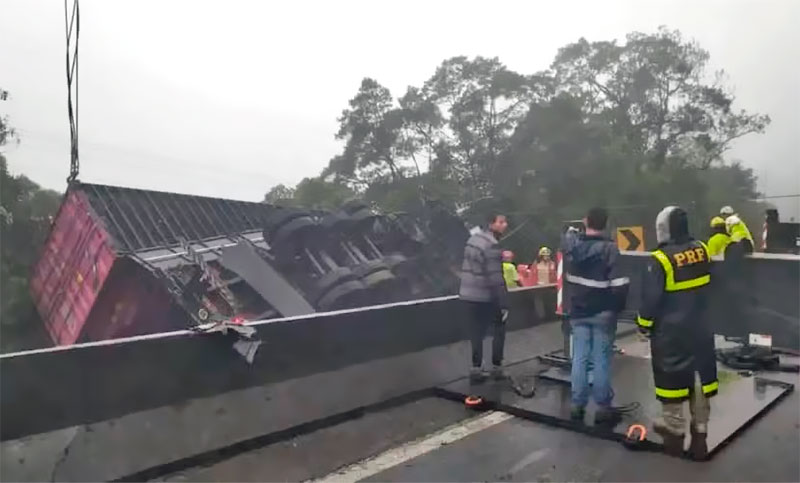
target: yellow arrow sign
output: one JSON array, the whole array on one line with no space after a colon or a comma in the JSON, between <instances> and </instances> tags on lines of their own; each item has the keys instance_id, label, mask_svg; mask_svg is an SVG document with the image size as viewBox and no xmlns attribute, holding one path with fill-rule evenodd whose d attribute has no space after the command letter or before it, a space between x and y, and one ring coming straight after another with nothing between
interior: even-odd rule
<instances>
[{"instance_id":1,"label":"yellow arrow sign","mask_svg":"<svg viewBox=\"0 0 800 483\"><path fill-rule=\"evenodd\" d=\"M643 226L633 226L631 227L619 227L616 231L616 240L618 248L623 251L645 251L644 244Z\"/></svg>"}]
</instances>

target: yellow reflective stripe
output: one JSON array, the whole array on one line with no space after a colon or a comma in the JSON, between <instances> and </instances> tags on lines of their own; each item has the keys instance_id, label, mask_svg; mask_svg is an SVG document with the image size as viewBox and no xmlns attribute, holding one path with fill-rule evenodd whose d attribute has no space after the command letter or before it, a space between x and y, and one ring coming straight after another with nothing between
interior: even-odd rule
<instances>
[{"instance_id":1,"label":"yellow reflective stripe","mask_svg":"<svg viewBox=\"0 0 800 483\"><path fill-rule=\"evenodd\" d=\"M685 290L702 286L710 283L710 275L708 274L697 278L679 282L675 282L674 277L674 271L671 263L667 255L662 250L657 250L652 253L660 263L665 271L665 290L669 292ZM704 243L703 246L708 257L708 250Z\"/></svg>"},{"instance_id":2,"label":"yellow reflective stripe","mask_svg":"<svg viewBox=\"0 0 800 483\"><path fill-rule=\"evenodd\" d=\"M701 286L705 285L710 283L710 275L708 274L697 278L684 281L680 282L675 282L673 281L671 290L667 285L666 291L677 291L684 290Z\"/></svg>"},{"instance_id":3,"label":"yellow reflective stripe","mask_svg":"<svg viewBox=\"0 0 800 483\"><path fill-rule=\"evenodd\" d=\"M703 385L702 388L703 394L707 394L718 390L719 386L719 381L715 381L708 384Z\"/></svg>"},{"instance_id":4,"label":"yellow reflective stripe","mask_svg":"<svg viewBox=\"0 0 800 483\"><path fill-rule=\"evenodd\" d=\"M673 398L681 398L689 396L689 388L677 389L665 389L657 387L656 386L655 391L657 396L670 399Z\"/></svg>"},{"instance_id":5,"label":"yellow reflective stripe","mask_svg":"<svg viewBox=\"0 0 800 483\"><path fill-rule=\"evenodd\" d=\"M637 317L637 323L640 327L649 328L653 326L653 320L642 318L644 317L638 316Z\"/></svg>"}]
</instances>

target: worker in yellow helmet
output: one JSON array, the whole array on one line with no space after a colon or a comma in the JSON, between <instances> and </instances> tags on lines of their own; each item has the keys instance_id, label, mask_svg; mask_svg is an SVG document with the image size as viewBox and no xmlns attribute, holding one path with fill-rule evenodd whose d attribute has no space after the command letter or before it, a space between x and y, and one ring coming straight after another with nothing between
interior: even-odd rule
<instances>
[{"instance_id":1,"label":"worker in yellow helmet","mask_svg":"<svg viewBox=\"0 0 800 483\"><path fill-rule=\"evenodd\" d=\"M731 243L737 243L741 242L745 247L745 253L752 253L755 246L754 240L750 231L744 222L731 206L723 206L720 211L720 215L725 221L727 231L731 238Z\"/></svg>"},{"instance_id":2,"label":"worker in yellow helmet","mask_svg":"<svg viewBox=\"0 0 800 483\"><path fill-rule=\"evenodd\" d=\"M727 233L730 235L730 245L739 245L741 253L752 253L755 245L753 238L749 230L743 221L736 215L730 215L725 221Z\"/></svg>"},{"instance_id":3,"label":"worker in yellow helmet","mask_svg":"<svg viewBox=\"0 0 800 483\"><path fill-rule=\"evenodd\" d=\"M552 284L556 283L556 265L552 258L552 252L547 246L542 246L539 251L537 259L535 263L537 285L548 284Z\"/></svg>"},{"instance_id":4,"label":"worker in yellow helmet","mask_svg":"<svg viewBox=\"0 0 800 483\"><path fill-rule=\"evenodd\" d=\"M731 238L727 232L725 220L721 217L717 216L710 220L711 235L708 241L707 245L710 256L719 255L723 255L728 244L731 243Z\"/></svg>"},{"instance_id":5,"label":"worker in yellow helmet","mask_svg":"<svg viewBox=\"0 0 800 483\"><path fill-rule=\"evenodd\" d=\"M508 288L519 287L519 274L513 262L514 256L513 252L509 250L504 250L502 253L502 263L503 277Z\"/></svg>"}]
</instances>

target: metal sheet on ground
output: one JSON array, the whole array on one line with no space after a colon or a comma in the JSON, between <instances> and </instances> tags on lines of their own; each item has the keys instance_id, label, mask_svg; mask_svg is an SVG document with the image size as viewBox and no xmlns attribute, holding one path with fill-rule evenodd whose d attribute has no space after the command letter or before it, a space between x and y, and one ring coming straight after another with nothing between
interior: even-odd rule
<instances>
[{"instance_id":1,"label":"metal sheet on ground","mask_svg":"<svg viewBox=\"0 0 800 483\"><path fill-rule=\"evenodd\" d=\"M653 421L660 413L660 403L655 401L650 360L628 356L616 356L614 363L613 386L616 394L615 405L624 405L635 402L639 403L639 408L625 415L615 427L609 428L594 425L594 407L590 404L584 422L570 421L570 385L560 380L567 376L563 369L552 369L551 378L540 377L534 398L524 398L517 395L506 381L473 384L466 378L440 388L440 395L458 400L470 395L480 396L487 404L488 408L506 411L518 416L583 432L608 439L621 440L630 425L635 423L642 424L651 430ZM711 399L712 417L709 424L708 447L712 454L735 436L744 427L793 389L793 384L756 377L745 377L723 370L720 374L720 393ZM534 373L543 371L540 362L528 362L515 367L517 373ZM655 433L649 430L647 437L650 449L658 449L662 439Z\"/></svg>"},{"instance_id":2,"label":"metal sheet on ground","mask_svg":"<svg viewBox=\"0 0 800 483\"><path fill-rule=\"evenodd\" d=\"M800 422L798 418L798 394L792 393L756 422L709 462L699 464L693 461L671 458L659 453L642 452L632 453L617 443L516 418L375 475L367 480L380 482L477 481L544 481L548 482L577 481L639 482L646 481L751 481L755 482L800 481L800 469L797 458L800 453ZM790 382L797 382L797 375L775 374L774 377Z\"/></svg>"}]
</instances>

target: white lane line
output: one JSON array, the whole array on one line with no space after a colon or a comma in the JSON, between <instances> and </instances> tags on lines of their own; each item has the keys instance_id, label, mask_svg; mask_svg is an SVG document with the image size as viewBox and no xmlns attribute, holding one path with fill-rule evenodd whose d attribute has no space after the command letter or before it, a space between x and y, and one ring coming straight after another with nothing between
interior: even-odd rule
<instances>
[{"instance_id":1,"label":"white lane line","mask_svg":"<svg viewBox=\"0 0 800 483\"><path fill-rule=\"evenodd\" d=\"M513 416L507 413L491 411L473 418L451 425L420 439L405 444L389 450L383 453L343 468L322 478L310 481L329 483L340 483L357 482L437 449L513 418Z\"/></svg>"},{"instance_id":2,"label":"white lane line","mask_svg":"<svg viewBox=\"0 0 800 483\"><path fill-rule=\"evenodd\" d=\"M517 463L509 470L509 474L513 475L517 473L523 469L540 460L546 456L549 452L548 447L533 451Z\"/></svg>"}]
</instances>

